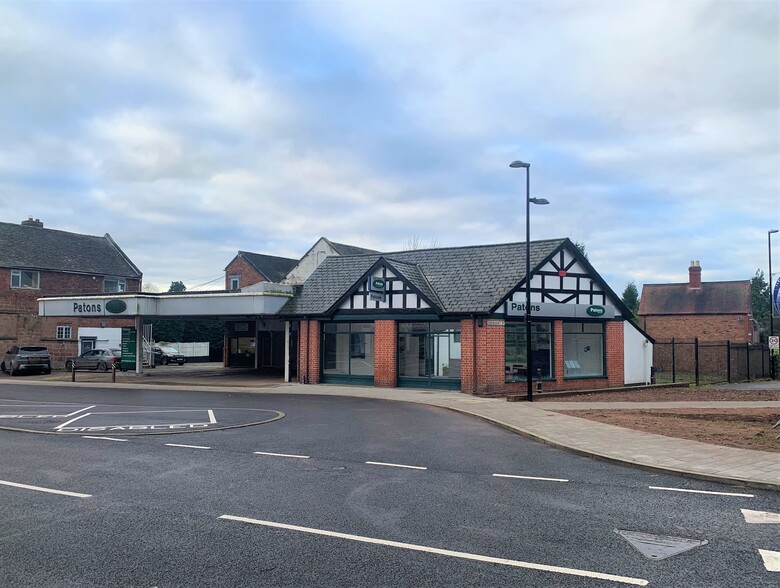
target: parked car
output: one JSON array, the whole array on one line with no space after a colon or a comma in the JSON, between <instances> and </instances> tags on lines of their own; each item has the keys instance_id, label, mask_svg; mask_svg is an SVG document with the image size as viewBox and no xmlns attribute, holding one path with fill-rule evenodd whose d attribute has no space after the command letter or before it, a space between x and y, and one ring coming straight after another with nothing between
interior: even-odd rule
<instances>
[{"instance_id":1,"label":"parked car","mask_svg":"<svg viewBox=\"0 0 780 588\"><path fill-rule=\"evenodd\" d=\"M79 357L68 358L65 363L65 369L70 372L75 366L76 370L97 370L103 372L108 371L114 364L117 369L121 369L121 353L120 349L94 349L83 352Z\"/></svg>"},{"instance_id":2,"label":"parked car","mask_svg":"<svg viewBox=\"0 0 780 588\"><path fill-rule=\"evenodd\" d=\"M167 365L170 363L176 363L182 366L185 362L185 356L175 348L170 346L154 346L153 349L155 365Z\"/></svg>"},{"instance_id":3,"label":"parked car","mask_svg":"<svg viewBox=\"0 0 780 588\"><path fill-rule=\"evenodd\" d=\"M51 358L47 348L43 346L12 346L6 353L0 365L0 371L8 373L13 376L23 372L28 372L35 371L47 374L51 373Z\"/></svg>"}]
</instances>

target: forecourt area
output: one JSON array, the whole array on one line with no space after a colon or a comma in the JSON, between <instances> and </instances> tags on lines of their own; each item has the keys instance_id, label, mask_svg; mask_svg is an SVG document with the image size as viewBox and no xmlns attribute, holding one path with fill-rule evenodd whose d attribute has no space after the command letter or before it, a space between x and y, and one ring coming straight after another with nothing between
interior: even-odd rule
<instances>
[{"instance_id":1,"label":"forecourt area","mask_svg":"<svg viewBox=\"0 0 780 588\"><path fill-rule=\"evenodd\" d=\"M265 424L283 418L285 414L280 411L248 408L240 409L130 406L117 405L55 402L32 402L0 398L0 429L38 433L65 435L70 434L109 434L113 436L122 436L158 434L193 433Z\"/></svg>"}]
</instances>

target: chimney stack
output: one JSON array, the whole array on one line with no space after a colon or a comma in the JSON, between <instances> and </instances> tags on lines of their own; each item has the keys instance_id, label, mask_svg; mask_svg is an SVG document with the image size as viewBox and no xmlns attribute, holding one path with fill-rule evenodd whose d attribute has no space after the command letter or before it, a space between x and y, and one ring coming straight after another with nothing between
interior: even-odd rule
<instances>
[{"instance_id":1,"label":"chimney stack","mask_svg":"<svg viewBox=\"0 0 780 588\"><path fill-rule=\"evenodd\" d=\"M27 226L39 228L43 228L44 224L38 219L37 218L33 220L33 218L32 217L28 217L28 219L21 222L22 227L23 226Z\"/></svg>"},{"instance_id":2,"label":"chimney stack","mask_svg":"<svg viewBox=\"0 0 780 588\"><path fill-rule=\"evenodd\" d=\"M689 274L689 289L701 289L701 270L700 263L697 259L696 261L690 261Z\"/></svg>"}]
</instances>

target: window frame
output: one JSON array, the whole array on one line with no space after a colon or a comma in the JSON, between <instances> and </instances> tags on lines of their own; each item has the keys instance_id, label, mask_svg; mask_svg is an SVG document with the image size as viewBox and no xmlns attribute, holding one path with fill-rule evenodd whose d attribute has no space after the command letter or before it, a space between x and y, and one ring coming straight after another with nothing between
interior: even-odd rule
<instances>
[{"instance_id":1,"label":"window frame","mask_svg":"<svg viewBox=\"0 0 780 588\"><path fill-rule=\"evenodd\" d=\"M228 291L235 291L240 289L240 275L236 274L229 274L228 277ZM235 280L235 287L233 287L233 283Z\"/></svg>"},{"instance_id":2,"label":"window frame","mask_svg":"<svg viewBox=\"0 0 780 588\"><path fill-rule=\"evenodd\" d=\"M40 271L34 270L11 269L10 274L10 285L12 289L19 289L40 290ZM24 274L29 274L32 279L30 280L36 285L25 286L22 279ZM15 277L19 282L14 286Z\"/></svg>"},{"instance_id":3,"label":"window frame","mask_svg":"<svg viewBox=\"0 0 780 588\"><path fill-rule=\"evenodd\" d=\"M56 330L56 340L72 340L72 329L71 325L57 325Z\"/></svg>"},{"instance_id":4,"label":"window frame","mask_svg":"<svg viewBox=\"0 0 780 588\"><path fill-rule=\"evenodd\" d=\"M103 287L104 293L123 293L127 291L127 287L126 278L121 277L109 276L104 276L104 283ZM116 289L108 289L108 282L116 282Z\"/></svg>"},{"instance_id":5,"label":"window frame","mask_svg":"<svg viewBox=\"0 0 780 588\"><path fill-rule=\"evenodd\" d=\"M535 320L530 323L533 325L547 325L549 329L545 334L549 335L550 340L549 345L549 361L550 371L549 375L542 376L541 381L555 381L556 377L555 354L555 323L551 320ZM508 364L507 359L507 337L511 326L525 326L525 321L505 321L504 344L505 383L515 383L528 381L526 375L515 377L511 377L511 372L507 372L506 368ZM523 332L522 347L525 347L525 333ZM538 381L536 374L532 374L532 380ZM533 350L533 337L534 333L532 330L532 352ZM538 349L538 339L537 341L537 351Z\"/></svg>"},{"instance_id":6,"label":"window frame","mask_svg":"<svg viewBox=\"0 0 780 588\"><path fill-rule=\"evenodd\" d=\"M564 380L587 379L605 379L608 377L607 370L607 360L606 321L570 321L563 321L562 328L562 353L564 364ZM601 338L601 374L578 374L566 375L566 361L572 361L567 358L566 349L566 341L567 335L578 335L576 334L589 335L599 335ZM585 325L601 327L599 333L592 331L590 332L585 330ZM581 325L581 330L576 332L567 329L567 325L569 328L573 325Z\"/></svg>"}]
</instances>

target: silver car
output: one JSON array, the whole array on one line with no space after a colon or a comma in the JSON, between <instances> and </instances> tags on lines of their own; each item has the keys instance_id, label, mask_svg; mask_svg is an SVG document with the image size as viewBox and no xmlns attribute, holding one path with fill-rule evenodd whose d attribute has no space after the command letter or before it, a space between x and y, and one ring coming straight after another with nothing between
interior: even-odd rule
<instances>
[{"instance_id":1,"label":"silver car","mask_svg":"<svg viewBox=\"0 0 780 588\"><path fill-rule=\"evenodd\" d=\"M46 374L51 374L51 358L47 348L42 346L13 346L5 355L0 366L0 371L8 373L13 376L23 372L40 372Z\"/></svg>"}]
</instances>

